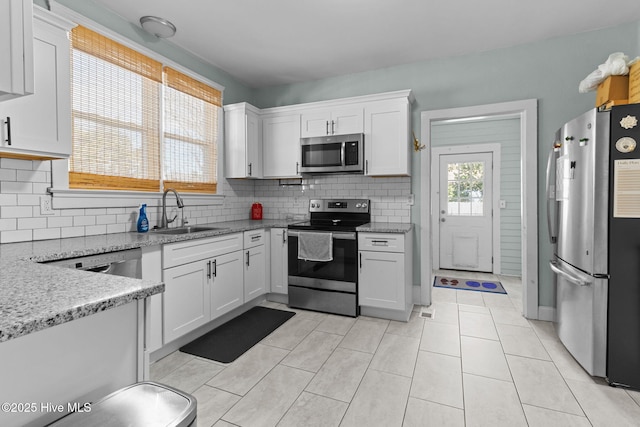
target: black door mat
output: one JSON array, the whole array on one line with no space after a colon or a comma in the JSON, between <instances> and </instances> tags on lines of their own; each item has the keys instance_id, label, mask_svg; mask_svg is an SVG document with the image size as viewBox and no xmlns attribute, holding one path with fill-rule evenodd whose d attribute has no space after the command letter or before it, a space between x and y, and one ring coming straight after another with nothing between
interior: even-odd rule
<instances>
[{"instance_id":1,"label":"black door mat","mask_svg":"<svg viewBox=\"0 0 640 427\"><path fill-rule=\"evenodd\" d=\"M493 280L484 280L468 279L454 278L447 276L436 276L434 282L434 287L439 287L466 290L485 292L493 293L508 294L499 281Z\"/></svg>"},{"instance_id":2,"label":"black door mat","mask_svg":"<svg viewBox=\"0 0 640 427\"><path fill-rule=\"evenodd\" d=\"M180 351L186 353L223 363L228 363L232 362L292 317L296 313L266 307L256 306L244 313L180 348Z\"/></svg>"}]
</instances>

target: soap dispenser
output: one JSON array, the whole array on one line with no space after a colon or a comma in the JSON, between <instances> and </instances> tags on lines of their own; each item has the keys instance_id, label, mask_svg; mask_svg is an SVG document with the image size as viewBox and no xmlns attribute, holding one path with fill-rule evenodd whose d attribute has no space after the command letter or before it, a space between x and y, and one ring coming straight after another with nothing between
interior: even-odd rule
<instances>
[{"instance_id":1,"label":"soap dispenser","mask_svg":"<svg viewBox=\"0 0 640 427\"><path fill-rule=\"evenodd\" d=\"M148 232L149 228L148 217L147 219L146 208L147 204L142 204L140 207L139 215L137 223L137 231L141 233L143 233Z\"/></svg>"}]
</instances>

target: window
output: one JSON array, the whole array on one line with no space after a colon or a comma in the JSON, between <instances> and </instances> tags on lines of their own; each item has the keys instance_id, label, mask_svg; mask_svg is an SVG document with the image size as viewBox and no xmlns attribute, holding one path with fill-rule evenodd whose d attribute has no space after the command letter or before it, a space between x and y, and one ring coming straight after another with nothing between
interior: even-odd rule
<instances>
[{"instance_id":1,"label":"window","mask_svg":"<svg viewBox=\"0 0 640 427\"><path fill-rule=\"evenodd\" d=\"M79 25L72 30L72 92L73 150L69 165L69 188L80 189L125 190L158 192L171 187L180 191L215 194L217 186L217 163L218 117L221 105L220 91L121 44Z\"/></svg>"},{"instance_id":2,"label":"window","mask_svg":"<svg viewBox=\"0 0 640 427\"><path fill-rule=\"evenodd\" d=\"M465 162L463 163L448 163L448 215L455 216L482 216L484 208L484 162Z\"/></svg>"}]
</instances>

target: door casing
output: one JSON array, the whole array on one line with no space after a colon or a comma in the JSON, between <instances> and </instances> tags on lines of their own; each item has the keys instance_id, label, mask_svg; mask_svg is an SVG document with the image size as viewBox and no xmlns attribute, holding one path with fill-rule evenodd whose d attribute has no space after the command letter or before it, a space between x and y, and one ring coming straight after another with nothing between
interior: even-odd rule
<instances>
[{"instance_id":1,"label":"door casing","mask_svg":"<svg viewBox=\"0 0 640 427\"><path fill-rule=\"evenodd\" d=\"M421 151L420 172L421 179L420 190L422 205L420 209L420 229L421 303L426 306L431 305L431 290L434 278L432 254L432 225L431 186L424 182L430 178L431 155L431 124L435 122L449 119L491 116L512 115L520 118L521 130L521 207L522 223L521 227L522 245L522 269L523 303L522 312L525 317L531 319L539 319L538 294L538 165L537 98L517 101L428 111L421 112L421 141L425 148Z\"/></svg>"}]
</instances>

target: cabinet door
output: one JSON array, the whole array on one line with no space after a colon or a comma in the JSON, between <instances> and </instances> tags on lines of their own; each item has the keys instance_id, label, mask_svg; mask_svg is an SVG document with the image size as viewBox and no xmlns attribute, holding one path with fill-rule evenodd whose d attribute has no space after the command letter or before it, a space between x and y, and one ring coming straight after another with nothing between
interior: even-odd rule
<instances>
[{"instance_id":1,"label":"cabinet door","mask_svg":"<svg viewBox=\"0 0 640 427\"><path fill-rule=\"evenodd\" d=\"M0 63L0 102L9 99L33 93L34 87L32 13L33 0L3 0L0 4L0 55L3 59Z\"/></svg>"},{"instance_id":2,"label":"cabinet door","mask_svg":"<svg viewBox=\"0 0 640 427\"><path fill-rule=\"evenodd\" d=\"M270 274L271 282L271 286L270 290L272 293L287 294L288 292L288 256L287 252L288 248L287 239L287 230L282 228L273 228L271 231L270 252L271 258L271 270Z\"/></svg>"},{"instance_id":3,"label":"cabinet door","mask_svg":"<svg viewBox=\"0 0 640 427\"><path fill-rule=\"evenodd\" d=\"M70 48L67 31L35 18L33 43L34 55L35 81L36 89L34 94L0 103L0 119L4 122L9 118L10 124L2 126L0 145L0 156L42 158L67 158L71 153L71 115L70 80Z\"/></svg>"},{"instance_id":4,"label":"cabinet door","mask_svg":"<svg viewBox=\"0 0 640 427\"><path fill-rule=\"evenodd\" d=\"M247 176L251 178L262 178L263 173L262 146L259 135L260 135L260 125L258 115L252 112L248 112L245 116L246 141L247 153L247 164L248 170Z\"/></svg>"},{"instance_id":5,"label":"cabinet door","mask_svg":"<svg viewBox=\"0 0 640 427\"><path fill-rule=\"evenodd\" d=\"M210 292L211 319L214 319L226 313L243 304L243 296L244 292L243 279L243 251L237 251L232 253L219 256L211 260L211 294Z\"/></svg>"},{"instance_id":6,"label":"cabinet door","mask_svg":"<svg viewBox=\"0 0 640 427\"><path fill-rule=\"evenodd\" d=\"M379 308L405 310L405 300L404 253L395 253L360 251L359 256L360 269L359 272L359 304L363 306L367 306Z\"/></svg>"},{"instance_id":7,"label":"cabinet door","mask_svg":"<svg viewBox=\"0 0 640 427\"><path fill-rule=\"evenodd\" d=\"M294 115L276 116L263 119L263 177L276 178L300 177L299 169L301 152L300 145L300 114L292 114Z\"/></svg>"},{"instance_id":8,"label":"cabinet door","mask_svg":"<svg viewBox=\"0 0 640 427\"><path fill-rule=\"evenodd\" d=\"M363 107L343 107L345 108L340 108L333 111L330 126L331 130L333 134L343 134L362 133L364 128L363 119Z\"/></svg>"},{"instance_id":9,"label":"cabinet door","mask_svg":"<svg viewBox=\"0 0 640 427\"><path fill-rule=\"evenodd\" d=\"M224 106L225 130L225 149L224 153L225 163L225 177L230 178L260 178L262 175L262 150L260 137L259 118L257 113L250 104L243 103Z\"/></svg>"},{"instance_id":10,"label":"cabinet door","mask_svg":"<svg viewBox=\"0 0 640 427\"><path fill-rule=\"evenodd\" d=\"M341 107L329 110L317 110L306 112L301 115L301 137L310 137L342 134L359 133L363 132L363 107Z\"/></svg>"},{"instance_id":11,"label":"cabinet door","mask_svg":"<svg viewBox=\"0 0 640 427\"><path fill-rule=\"evenodd\" d=\"M331 129L330 130L331 112L328 110L316 110L303 113L301 116L301 137L310 137L330 135Z\"/></svg>"},{"instance_id":12,"label":"cabinet door","mask_svg":"<svg viewBox=\"0 0 640 427\"><path fill-rule=\"evenodd\" d=\"M410 159L409 154L410 150L409 131L409 103L390 102L380 101L365 105L365 174L370 176L401 175L410 175Z\"/></svg>"},{"instance_id":13,"label":"cabinet door","mask_svg":"<svg viewBox=\"0 0 640 427\"><path fill-rule=\"evenodd\" d=\"M265 275L266 271L265 261L266 257L265 248L264 244L244 251L245 260L244 258L244 301L247 302L256 297L265 293L266 293L266 279Z\"/></svg>"},{"instance_id":14,"label":"cabinet door","mask_svg":"<svg viewBox=\"0 0 640 427\"><path fill-rule=\"evenodd\" d=\"M207 275L207 261L199 261L163 270L165 289L163 297L164 317L164 340L165 344L206 323L210 320L210 290Z\"/></svg>"}]
</instances>

